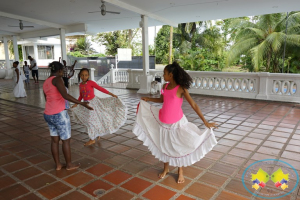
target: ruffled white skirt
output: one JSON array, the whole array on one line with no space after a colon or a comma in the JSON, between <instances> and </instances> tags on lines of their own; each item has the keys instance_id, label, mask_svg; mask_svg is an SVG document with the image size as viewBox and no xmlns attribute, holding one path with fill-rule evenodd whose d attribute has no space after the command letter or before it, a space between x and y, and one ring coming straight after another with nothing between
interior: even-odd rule
<instances>
[{"instance_id":1,"label":"ruffled white skirt","mask_svg":"<svg viewBox=\"0 0 300 200\"><path fill-rule=\"evenodd\" d=\"M127 117L127 108L125 104L118 98L111 97L105 98L94 97L90 102L89 100L89 105L95 110L90 110L80 105L76 107L71 109L73 118L76 122L86 127L89 137L93 140L99 136L102 136L107 134L111 134L115 132L122 126L125 124Z\"/></svg>"},{"instance_id":2,"label":"ruffled white skirt","mask_svg":"<svg viewBox=\"0 0 300 200\"><path fill-rule=\"evenodd\" d=\"M184 115L181 120L173 124L166 124L159 121L159 112L160 108L151 105L144 101L141 100L135 124L132 132L137 136L156 158L163 162L169 162L169 165L178 167L189 166L198 161L206 155L217 143L215 136L212 129L206 129L202 131L194 124L189 122Z\"/></svg>"},{"instance_id":3,"label":"ruffled white skirt","mask_svg":"<svg viewBox=\"0 0 300 200\"><path fill-rule=\"evenodd\" d=\"M20 97L25 97L27 96L26 91L24 87L24 83L22 78L20 75L18 84L15 85L13 92L14 96L19 98ZM15 84L17 80L17 79L15 76L14 78Z\"/></svg>"}]
</instances>

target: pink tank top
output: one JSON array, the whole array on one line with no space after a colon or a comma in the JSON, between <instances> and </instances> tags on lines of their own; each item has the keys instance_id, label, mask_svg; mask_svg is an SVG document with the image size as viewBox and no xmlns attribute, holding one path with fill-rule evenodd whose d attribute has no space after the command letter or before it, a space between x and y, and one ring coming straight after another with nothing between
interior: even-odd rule
<instances>
[{"instance_id":1,"label":"pink tank top","mask_svg":"<svg viewBox=\"0 0 300 200\"><path fill-rule=\"evenodd\" d=\"M170 90L168 90L166 89L169 83L167 83L165 88L163 89L162 94L164 97L164 102L162 108L159 112L159 118L161 122L168 124L170 124L178 122L183 116L183 112L181 107L183 102L183 98L181 98L177 97L177 91L179 87L179 85L178 85L174 88Z\"/></svg>"},{"instance_id":2,"label":"pink tank top","mask_svg":"<svg viewBox=\"0 0 300 200\"><path fill-rule=\"evenodd\" d=\"M65 100L62 96L58 90L52 83L52 80L56 77L54 76L47 78L43 85L43 90L46 96L46 102L45 109L44 113L47 115L52 115L57 114L64 110L65 108Z\"/></svg>"}]
</instances>

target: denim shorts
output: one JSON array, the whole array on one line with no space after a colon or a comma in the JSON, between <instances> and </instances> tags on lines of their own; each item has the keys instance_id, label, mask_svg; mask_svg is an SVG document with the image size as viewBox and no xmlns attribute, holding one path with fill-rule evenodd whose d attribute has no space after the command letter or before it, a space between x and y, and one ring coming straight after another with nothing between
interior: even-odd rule
<instances>
[{"instance_id":1,"label":"denim shorts","mask_svg":"<svg viewBox=\"0 0 300 200\"><path fill-rule=\"evenodd\" d=\"M63 111L57 114L52 115L48 115L44 114L44 118L45 120L48 124L50 131L50 136L59 136L61 140L66 140L70 138L71 136L71 127L70 118L66 110Z\"/></svg>"}]
</instances>

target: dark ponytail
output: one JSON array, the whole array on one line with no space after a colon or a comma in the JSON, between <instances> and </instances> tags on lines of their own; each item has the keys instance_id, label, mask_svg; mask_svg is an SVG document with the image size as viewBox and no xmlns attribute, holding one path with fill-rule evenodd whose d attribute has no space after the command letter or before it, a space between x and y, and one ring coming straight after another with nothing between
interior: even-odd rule
<instances>
[{"instance_id":1,"label":"dark ponytail","mask_svg":"<svg viewBox=\"0 0 300 200\"><path fill-rule=\"evenodd\" d=\"M179 65L177 62L173 62L173 63L166 66L165 68L168 72L173 74L173 78L176 83L185 89L189 89L190 88L193 81L192 79L186 71L181 67Z\"/></svg>"},{"instance_id":2,"label":"dark ponytail","mask_svg":"<svg viewBox=\"0 0 300 200\"><path fill-rule=\"evenodd\" d=\"M63 70L63 66L60 62L56 61L55 61L51 63L50 63L48 67L50 68L51 72L51 73L55 73L59 71L59 70Z\"/></svg>"}]
</instances>

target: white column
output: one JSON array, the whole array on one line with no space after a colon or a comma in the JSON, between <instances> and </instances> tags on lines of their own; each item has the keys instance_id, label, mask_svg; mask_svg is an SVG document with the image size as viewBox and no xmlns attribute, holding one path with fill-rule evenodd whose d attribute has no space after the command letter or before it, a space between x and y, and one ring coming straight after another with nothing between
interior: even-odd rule
<instances>
[{"instance_id":1,"label":"white column","mask_svg":"<svg viewBox=\"0 0 300 200\"><path fill-rule=\"evenodd\" d=\"M33 48L34 46L34 55L33 55L29 55L32 57L33 56L34 59L38 62L38 58L39 60L38 53L38 47L37 46L39 45L35 44L34 44ZM38 65L38 64L37 62L37 67ZM27 59L28 59L28 58L27 57ZM29 64L30 64L30 63L29 62Z\"/></svg>"},{"instance_id":2,"label":"white column","mask_svg":"<svg viewBox=\"0 0 300 200\"><path fill-rule=\"evenodd\" d=\"M66 44L65 33L65 29L61 28L60 29L60 36L61 50L61 54L62 60L66 60L67 63L67 59ZM69 64L68 62L67 64Z\"/></svg>"},{"instance_id":3,"label":"white column","mask_svg":"<svg viewBox=\"0 0 300 200\"><path fill-rule=\"evenodd\" d=\"M5 56L6 66L5 75L5 79L11 79L12 77L12 71L11 67L12 67L10 63L9 56L9 54L8 41L6 37L3 37L4 49Z\"/></svg>"},{"instance_id":4,"label":"white column","mask_svg":"<svg viewBox=\"0 0 300 200\"><path fill-rule=\"evenodd\" d=\"M17 40L17 36L13 36L13 43L14 53L15 61L19 61L19 56L18 47Z\"/></svg>"},{"instance_id":5,"label":"white column","mask_svg":"<svg viewBox=\"0 0 300 200\"><path fill-rule=\"evenodd\" d=\"M92 81L95 81L95 75L94 77L95 69L93 68L91 68L90 72L91 72L90 76Z\"/></svg>"},{"instance_id":6,"label":"white column","mask_svg":"<svg viewBox=\"0 0 300 200\"><path fill-rule=\"evenodd\" d=\"M140 80L140 88L138 91L138 93L145 94L151 93L150 92L152 77L153 76L149 75L149 50L148 39L149 41L148 34L148 17L144 15L142 15L141 18L140 26L142 26L142 42L143 48L142 46L143 54L143 75Z\"/></svg>"}]
</instances>

